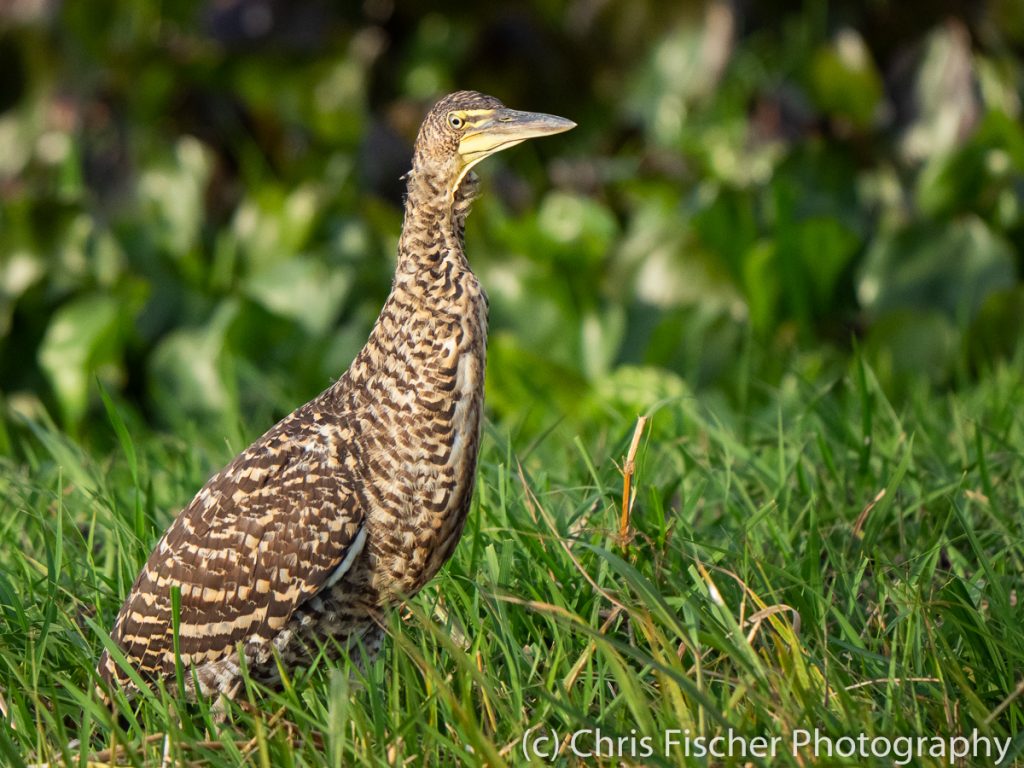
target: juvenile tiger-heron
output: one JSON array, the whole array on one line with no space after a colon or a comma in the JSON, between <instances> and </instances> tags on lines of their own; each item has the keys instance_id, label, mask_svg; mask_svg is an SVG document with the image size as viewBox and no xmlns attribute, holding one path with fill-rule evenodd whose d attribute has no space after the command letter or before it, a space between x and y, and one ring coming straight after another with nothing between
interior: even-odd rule
<instances>
[{"instance_id":1,"label":"juvenile tiger-heron","mask_svg":"<svg viewBox=\"0 0 1024 768\"><path fill-rule=\"evenodd\" d=\"M279 679L278 656L287 670L308 665L321 653L333 658L358 648L363 660L381 647L383 613L422 588L451 555L460 538L474 486L482 412L488 301L464 254L464 224L479 185L471 169L487 156L530 139L570 130L576 124L558 116L507 109L497 98L463 90L441 99L426 116L415 144L393 286L366 344L335 384L275 425L207 482L165 532L134 583L113 626L112 640L147 684L174 677L176 665L171 593L178 593L178 650L187 694L234 696L240 686L242 657L253 679L273 684ZM133 694L137 688L124 668L105 650L97 665L101 677Z\"/></svg>"}]
</instances>

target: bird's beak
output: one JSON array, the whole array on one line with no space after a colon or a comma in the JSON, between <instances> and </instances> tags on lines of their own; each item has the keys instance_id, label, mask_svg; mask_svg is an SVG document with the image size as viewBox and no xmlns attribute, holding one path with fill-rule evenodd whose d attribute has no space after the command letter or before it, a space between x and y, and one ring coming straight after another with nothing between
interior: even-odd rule
<instances>
[{"instance_id":1,"label":"bird's beak","mask_svg":"<svg viewBox=\"0 0 1024 768\"><path fill-rule=\"evenodd\" d=\"M477 113L471 116L469 125L460 142L458 151L464 162L463 173L484 158L496 152L509 148L529 139L565 132L575 127L576 123L567 119L549 114L518 111L506 108L502 108Z\"/></svg>"}]
</instances>

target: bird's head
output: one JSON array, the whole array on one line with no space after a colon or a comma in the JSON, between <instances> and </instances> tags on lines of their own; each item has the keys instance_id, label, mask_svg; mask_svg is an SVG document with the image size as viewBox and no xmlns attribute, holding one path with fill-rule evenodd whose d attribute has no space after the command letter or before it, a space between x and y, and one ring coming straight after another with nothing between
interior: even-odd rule
<instances>
[{"instance_id":1,"label":"bird's head","mask_svg":"<svg viewBox=\"0 0 1024 768\"><path fill-rule=\"evenodd\" d=\"M435 104L422 124L415 146L415 162L418 167L428 167L436 173L440 173L450 185L449 190L454 193L470 170L485 157L518 144L528 139L560 133L575 127L575 122L553 115L513 110L506 107L496 98L473 91L459 91L443 98Z\"/></svg>"}]
</instances>

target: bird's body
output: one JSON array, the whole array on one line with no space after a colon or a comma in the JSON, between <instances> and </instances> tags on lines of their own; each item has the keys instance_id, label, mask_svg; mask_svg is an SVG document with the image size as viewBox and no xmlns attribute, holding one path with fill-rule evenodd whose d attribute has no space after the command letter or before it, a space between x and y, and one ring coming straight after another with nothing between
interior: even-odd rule
<instances>
[{"instance_id":1,"label":"bird's body","mask_svg":"<svg viewBox=\"0 0 1024 768\"><path fill-rule=\"evenodd\" d=\"M241 654L254 679L273 682L279 674L278 657L286 669L306 666L321 653L330 658L358 647L372 655L382 642L381 614L422 587L452 554L461 534L473 489L482 412L488 301L463 252L463 228L477 185L470 168L488 154L528 138L571 128L569 120L506 110L495 98L461 91L437 103L421 129L411 172L394 284L366 345L336 383L273 427L206 484L166 531L139 575L115 622L111 638L147 682L175 675L172 592L179 591L178 651L188 691L233 696L241 680ZM97 669L104 679L133 691L128 673L105 651ZM516 117L520 115L520 135L509 132Z\"/></svg>"}]
</instances>

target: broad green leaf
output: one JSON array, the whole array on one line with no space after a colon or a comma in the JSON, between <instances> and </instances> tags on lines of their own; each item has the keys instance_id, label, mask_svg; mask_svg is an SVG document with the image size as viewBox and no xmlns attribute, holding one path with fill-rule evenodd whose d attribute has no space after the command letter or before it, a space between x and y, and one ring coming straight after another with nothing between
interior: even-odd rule
<instances>
[{"instance_id":1,"label":"broad green leaf","mask_svg":"<svg viewBox=\"0 0 1024 768\"><path fill-rule=\"evenodd\" d=\"M781 294L780 279L776 264L776 245L772 240L765 239L753 245L746 254L743 263L743 283L750 321L753 328L761 332L766 332L772 329L777 319L779 299Z\"/></svg>"},{"instance_id":2,"label":"broad green leaf","mask_svg":"<svg viewBox=\"0 0 1024 768\"><path fill-rule=\"evenodd\" d=\"M916 379L940 383L949 375L957 345L958 336L949 318L940 313L908 309L902 309L888 314L873 325L865 342L864 349L878 378L891 388L897 388Z\"/></svg>"},{"instance_id":3,"label":"broad green leaf","mask_svg":"<svg viewBox=\"0 0 1024 768\"><path fill-rule=\"evenodd\" d=\"M888 312L907 309L938 310L953 318L972 317L986 297L993 292L1011 287L1015 281L1014 253L1011 247L979 219L968 218L943 224L920 223L892 232L882 232L870 247L857 280L857 297L870 316L878 317Z\"/></svg>"},{"instance_id":4,"label":"broad green leaf","mask_svg":"<svg viewBox=\"0 0 1024 768\"><path fill-rule=\"evenodd\" d=\"M668 146L677 143L685 130L688 109L692 102L708 96L716 85L724 62L721 58L729 54L729 29L732 22L731 14L710 5L704 18L695 15L672 24L648 50L637 72L625 90L624 107L642 122L648 135L657 143ZM708 44L711 36L715 37L715 44Z\"/></svg>"},{"instance_id":5,"label":"broad green leaf","mask_svg":"<svg viewBox=\"0 0 1024 768\"><path fill-rule=\"evenodd\" d=\"M8 332L14 306L20 296L45 275L45 267L37 255L24 251L20 251L9 255L8 259L0 260L0 339Z\"/></svg>"},{"instance_id":6,"label":"broad green leaf","mask_svg":"<svg viewBox=\"0 0 1024 768\"><path fill-rule=\"evenodd\" d=\"M49 379L65 421L73 426L78 424L87 409L91 374L97 365L117 357L121 351L117 349L122 308L117 298L107 294L92 294L76 299L61 307L51 319L39 350L39 363Z\"/></svg>"},{"instance_id":7,"label":"broad green leaf","mask_svg":"<svg viewBox=\"0 0 1024 768\"><path fill-rule=\"evenodd\" d=\"M980 369L998 360L1011 358L1019 348L1024 337L1024 286L1018 285L1009 290L994 292L987 297L970 327L965 342L965 349L972 363Z\"/></svg>"},{"instance_id":8,"label":"broad green leaf","mask_svg":"<svg viewBox=\"0 0 1024 768\"><path fill-rule=\"evenodd\" d=\"M224 368L224 357L227 334L238 312L238 302L229 301L222 304L205 327L179 329L165 337L151 355L149 369L152 396L161 413L171 419L201 415L223 414L236 406L236 398Z\"/></svg>"},{"instance_id":9,"label":"broad green leaf","mask_svg":"<svg viewBox=\"0 0 1024 768\"><path fill-rule=\"evenodd\" d=\"M289 260L271 264L253 273L244 283L246 293L272 313L295 320L312 334L319 335L326 333L339 314L342 302L351 282L350 274L338 269L332 269L321 261L306 257L298 256Z\"/></svg>"},{"instance_id":10,"label":"broad green leaf","mask_svg":"<svg viewBox=\"0 0 1024 768\"><path fill-rule=\"evenodd\" d=\"M581 365L584 372L591 379L607 372L612 368L624 336L627 317L621 307L614 305L602 309L587 312L582 319L580 331L581 337Z\"/></svg>"},{"instance_id":11,"label":"broad green leaf","mask_svg":"<svg viewBox=\"0 0 1024 768\"><path fill-rule=\"evenodd\" d=\"M743 269L743 258L758 237L757 199L752 191L724 186L714 189L711 201L693 216L694 229L702 245L721 258L737 281Z\"/></svg>"},{"instance_id":12,"label":"broad green leaf","mask_svg":"<svg viewBox=\"0 0 1024 768\"><path fill-rule=\"evenodd\" d=\"M264 185L240 204L235 215L233 226L234 233L248 262L255 269L267 267L293 258L308 242L320 212L322 202L319 190L313 184L306 184L289 191L277 185Z\"/></svg>"},{"instance_id":13,"label":"broad green leaf","mask_svg":"<svg viewBox=\"0 0 1024 768\"><path fill-rule=\"evenodd\" d=\"M951 23L937 26L926 40L917 70L912 99L916 117L904 134L901 149L908 159L919 160L950 151L962 140L964 129L975 119L979 107L972 76L973 56L968 32L962 25Z\"/></svg>"},{"instance_id":14,"label":"broad green leaf","mask_svg":"<svg viewBox=\"0 0 1024 768\"><path fill-rule=\"evenodd\" d=\"M863 39L855 30L847 28L840 31L831 44L818 50L811 63L810 78L810 92L819 109L832 116L848 122L858 129L866 129L872 124L878 115L883 96L883 83Z\"/></svg>"},{"instance_id":15,"label":"broad green leaf","mask_svg":"<svg viewBox=\"0 0 1024 768\"><path fill-rule=\"evenodd\" d=\"M791 247L798 251L801 264L809 279L809 285L813 292L816 308L826 310L835 297L837 281L860 247L860 238L836 218L816 217L801 221L779 236L780 248Z\"/></svg>"},{"instance_id":16,"label":"broad green leaf","mask_svg":"<svg viewBox=\"0 0 1024 768\"><path fill-rule=\"evenodd\" d=\"M212 159L207 149L195 138L186 136L179 139L172 158L163 164L149 168L143 172L139 180L139 191L144 213L161 247L175 258L180 258L197 245L204 214L204 194L212 168Z\"/></svg>"},{"instance_id":17,"label":"broad green leaf","mask_svg":"<svg viewBox=\"0 0 1024 768\"><path fill-rule=\"evenodd\" d=\"M606 255L617 233L618 228L614 218L608 208L593 200L580 196L553 191L543 199L537 217L537 224L542 234L559 246L556 255L563 261L574 263L583 268L595 266Z\"/></svg>"},{"instance_id":18,"label":"broad green leaf","mask_svg":"<svg viewBox=\"0 0 1024 768\"><path fill-rule=\"evenodd\" d=\"M1002 226L1011 227L1023 219L1020 186L1024 173L1024 130L1017 119L1000 112L992 112L985 117L978 130L965 145L950 152L933 155L918 177L915 191L918 204L925 215L938 217L971 210L984 217L1000 217ZM1008 204L1013 211L1004 210Z\"/></svg>"},{"instance_id":19,"label":"broad green leaf","mask_svg":"<svg viewBox=\"0 0 1024 768\"><path fill-rule=\"evenodd\" d=\"M691 389L681 377L669 371L654 366L621 366L614 371L595 382L591 398L595 409L613 409L628 417L647 414L660 405L676 404L683 399L692 396Z\"/></svg>"}]
</instances>

